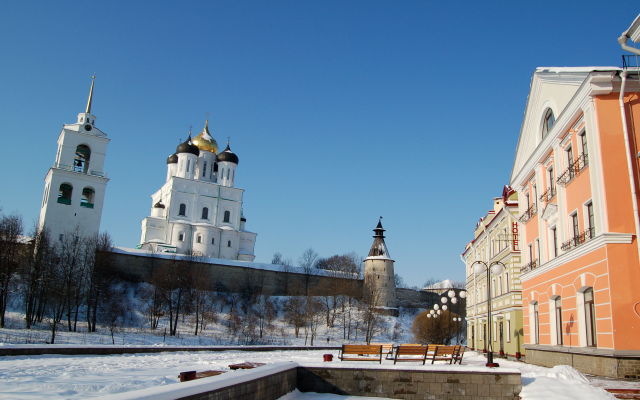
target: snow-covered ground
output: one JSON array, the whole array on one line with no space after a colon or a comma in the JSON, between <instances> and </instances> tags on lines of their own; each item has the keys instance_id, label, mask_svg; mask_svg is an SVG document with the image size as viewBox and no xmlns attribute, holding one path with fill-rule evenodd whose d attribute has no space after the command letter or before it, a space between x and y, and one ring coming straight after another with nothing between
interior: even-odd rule
<instances>
[{"instance_id":1,"label":"snow-covered ground","mask_svg":"<svg viewBox=\"0 0 640 400\"><path fill-rule=\"evenodd\" d=\"M180 385L178 375L181 371L229 370L228 365L243 362L257 362L272 363L294 361L302 365L321 363L323 354L332 353L337 357L337 351L308 351L242 352L238 351L216 352L187 352L102 356L25 356L0 358L0 399L34 399L48 397L71 399L80 399L103 396L163 385ZM523 390L521 395L524 400L554 400L571 399L592 400L614 398L600 387L631 387L640 388L640 382L634 383L625 382L625 386L618 385L619 381L600 379L590 380L569 366L558 366L552 369L503 360L499 360L502 368L516 368L522 372ZM463 364L468 369L484 368L485 358L473 352L466 352ZM335 399L328 396L320 397L308 394L292 393L285 400L314 400ZM362 363L335 362L331 364L345 366L350 365L365 368L380 367ZM392 361L383 361L382 367L393 367ZM429 365L423 367L416 363L415 368L435 368ZM442 364L436 363L436 368L443 368ZM408 364L400 367L407 368Z\"/></svg>"}]
</instances>

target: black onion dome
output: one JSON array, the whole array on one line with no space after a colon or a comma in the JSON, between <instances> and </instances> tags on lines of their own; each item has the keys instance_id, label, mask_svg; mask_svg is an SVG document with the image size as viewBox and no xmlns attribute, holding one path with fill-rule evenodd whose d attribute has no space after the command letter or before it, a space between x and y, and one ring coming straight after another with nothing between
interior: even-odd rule
<instances>
[{"instance_id":1,"label":"black onion dome","mask_svg":"<svg viewBox=\"0 0 640 400\"><path fill-rule=\"evenodd\" d=\"M192 145L191 136L189 133L189 136L187 140L179 145L176 150L176 154L183 153L190 153L199 156L199 148L193 144Z\"/></svg>"},{"instance_id":2,"label":"black onion dome","mask_svg":"<svg viewBox=\"0 0 640 400\"><path fill-rule=\"evenodd\" d=\"M167 164L178 163L178 159L177 154L171 154L167 159Z\"/></svg>"},{"instance_id":3,"label":"black onion dome","mask_svg":"<svg viewBox=\"0 0 640 400\"><path fill-rule=\"evenodd\" d=\"M217 155L217 161L220 162L229 162L233 163L237 165L239 161L238 157L231 151L228 143L227 142L227 146L224 151L223 151Z\"/></svg>"},{"instance_id":4,"label":"black onion dome","mask_svg":"<svg viewBox=\"0 0 640 400\"><path fill-rule=\"evenodd\" d=\"M165 207L165 205L160 201L154 204L154 208L159 208L164 209Z\"/></svg>"}]
</instances>

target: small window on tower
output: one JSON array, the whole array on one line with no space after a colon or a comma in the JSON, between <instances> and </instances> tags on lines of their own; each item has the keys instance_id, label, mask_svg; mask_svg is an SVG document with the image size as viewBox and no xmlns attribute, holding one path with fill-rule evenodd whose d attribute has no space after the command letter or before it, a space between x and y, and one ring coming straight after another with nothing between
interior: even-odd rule
<instances>
[{"instance_id":1,"label":"small window on tower","mask_svg":"<svg viewBox=\"0 0 640 400\"><path fill-rule=\"evenodd\" d=\"M206 174L207 162L205 161L204 160L203 169L202 177L206 177Z\"/></svg>"},{"instance_id":2,"label":"small window on tower","mask_svg":"<svg viewBox=\"0 0 640 400\"><path fill-rule=\"evenodd\" d=\"M181 216L186 216L186 206L183 202L179 207L179 211L178 215Z\"/></svg>"},{"instance_id":3,"label":"small window on tower","mask_svg":"<svg viewBox=\"0 0 640 400\"><path fill-rule=\"evenodd\" d=\"M211 240L211 244L214 245L215 243L215 238L212 238Z\"/></svg>"},{"instance_id":4,"label":"small window on tower","mask_svg":"<svg viewBox=\"0 0 640 400\"><path fill-rule=\"evenodd\" d=\"M231 247L231 240L228 240L228 247Z\"/></svg>"},{"instance_id":5,"label":"small window on tower","mask_svg":"<svg viewBox=\"0 0 640 400\"><path fill-rule=\"evenodd\" d=\"M196 242L198 243L202 243L202 235L198 235L197 238Z\"/></svg>"},{"instance_id":6,"label":"small window on tower","mask_svg":"<svg viewBox=\"0 0 640 400\"><path fill-rule=\"evenodd\" d=\"M187 160L186 168L186 172L189 172L190 166L190 160Z\"/></svg>"},{"instance_id":7,"label":"small window on tower","mask_svg":"<svg viewBox=\"0 0 640 400\"><path fill-rule=\"evenodd\" d=\"M60 185L57 202L63 204L70 205L71 203L72 194L73 188L70 184L64 183Z\"/></svg>"},{"instance_id":8,"label":"small window on tower","mask_svg":"<svg viewBox=\"0 0 640 400\"><path fill-rule=\"evenodd\" d=\"M182 233L180 233L178 237L179 242L180 241L184 241L184 234Z\"/></svg>"},{"instance_id":9,"label":"small window on tower","mask_svg":"<svg viewBox=\"0 0 640 400\"><path fill-rule=\"evenodd\" d=\"M224 213L224 217L223 222L229 223L230 221L230 211L225 211Z\"/></svg>"},{"instance_id":10,"label":"small window on tower","mask_svg":"<svg viewBox=\"0 0 640 400\"><path fill-rule=\"evenodd\" d=\"M204 219L208 219L208 208L206 207L204 207L202 211L202 217L200 218Z\"/></svg>"}]
</instances>

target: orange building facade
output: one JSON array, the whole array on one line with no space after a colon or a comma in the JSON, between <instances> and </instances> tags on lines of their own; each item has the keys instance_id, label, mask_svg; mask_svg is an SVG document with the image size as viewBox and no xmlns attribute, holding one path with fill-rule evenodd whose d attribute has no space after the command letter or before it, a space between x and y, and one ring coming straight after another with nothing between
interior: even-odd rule
<instances>
[{"instance_id":1,"label":"orange building facade","mask_svg":"<svg viewBox=\"0 0 640 400\"><path fill-rule=\"evenodd\" d=\"M637 69L629 71L613 67L539 68L534 72L512 172L510 185L518 192L522 263L521 273L524 340L528 363L548 366L568 364L585 373L616 377L640 377L640 275L639 242L640 216L638 212L639 172L640 87ZM620 96L624 76L624 94Z\"/></svg>"}]
</instances>

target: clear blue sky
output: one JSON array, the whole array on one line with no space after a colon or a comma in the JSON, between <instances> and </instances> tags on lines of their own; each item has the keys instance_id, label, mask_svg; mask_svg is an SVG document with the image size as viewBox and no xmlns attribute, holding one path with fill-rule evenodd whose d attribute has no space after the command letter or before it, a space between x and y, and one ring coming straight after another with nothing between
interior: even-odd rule
<instances>
[{"instance_id":1,"label":"clear blue sky","mask_svg":"<svg viewBox=\"0 0 640 400\"><path fill-rule=\"evenodd\" d=\"M133 247L140 241L140 221L150 213L151 196L166 180L166 157L174 152L180 138L185 139L191 124L198 133L204 125L206 112L211 113L210 131L222 147L231 135L231 148L239 157L236 185L247 190L243 201L248 230L257 232L256 261L269 262L276 250L296 260L310 246L322 256L354 251L367 254L378 217L382 215L389 249L397 270L410 285L420 285L429 277L464 280L464 270L459 256L473 236L473 228L508 182L533 70L539 66L621 65L621 50L616 40L639 13L637 1L513 2L276 1L128 2L24 2L4 0L0 5L0 203L5 213L20 212L29 226L38 218L46 173L55 160L57 138L63 123L73 123L86 104L92 73L97 75L92 109L99 127L110 137L105 168L109 178L101 228L110 232L118 246Z\"/></svg>"}]
</instances>

